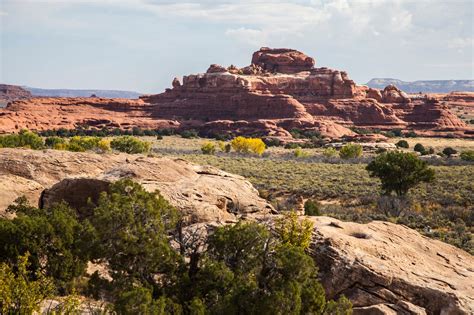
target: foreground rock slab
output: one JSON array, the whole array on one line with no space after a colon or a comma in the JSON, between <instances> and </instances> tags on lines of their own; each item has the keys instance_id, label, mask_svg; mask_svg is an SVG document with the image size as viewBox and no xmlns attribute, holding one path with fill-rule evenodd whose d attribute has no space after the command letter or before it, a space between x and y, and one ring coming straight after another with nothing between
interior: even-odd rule
<instances>
[{"instance_id":1,"label":"foreground rock slab","mask_svg":"<svg viewBox=\"0 0 474 315\"><path fill-rule=\"evenodd\" d=\"M147 157L142 155L81 153L53 150L38 151L25 149L0 149L0 213L16 199L24 194L33 205L45 207L63 199L79 210L87 205L87 199L97 200L99 193L108 189L109 183L125 178L129 178L141 184L149 191L159 190L162 195L188 218L190 223L214 221L223 222L235 221L239 217L249 213L268 213L273 210L272 206L259 196L257 190L243 177L227 173L211 167L195 165L183 160L158 157Z\"/></svg>"},{"instance_id":2,"label":"foreground rock slab","mask_svg":"<svg viewBox=\"0 0 474 315\"><path fill-rule=\"evenodd\" d=\"M320 268L322 282L330 298L343 294L351 300L355 308L355 314L474 314L474 257L466 252L448 244L425 237L413 230L402 225L379 221L363 224L344 222L328 217L308 217L315 225L314 237L311 247L311 253Z\"/></svg>"}]
</instances>

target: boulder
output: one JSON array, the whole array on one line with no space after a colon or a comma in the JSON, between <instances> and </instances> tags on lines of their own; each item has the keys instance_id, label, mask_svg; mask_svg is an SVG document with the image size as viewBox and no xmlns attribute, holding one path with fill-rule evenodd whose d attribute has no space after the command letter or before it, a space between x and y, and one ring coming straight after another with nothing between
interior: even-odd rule
<instances>
[{"instance_id":1,"label":"boulder","mask_svg":"<svg viewBox=\"0 0 474 315\"><path fill-rule=\"evenodd\" d=\"M141 155L78 153L55 150L38 151L23 149L0 149L0 187L7 190L0 189L0 212L4 212L5 208L21 195L25 195L32 203L42 207L47 207L56 202L65 200L82 214L87 214L87 200L96 201L100 192L107 191L109 184L123 178L129 178L141 184L149 191L159 190L162 195L184 215L189 223L204 222L232 222L250 213L269 213L273 211L272 206L258 195L258 191L243 177L227 173L211 167L195 165L180 159L146 157Z\"/></svg>"}]
</instances>

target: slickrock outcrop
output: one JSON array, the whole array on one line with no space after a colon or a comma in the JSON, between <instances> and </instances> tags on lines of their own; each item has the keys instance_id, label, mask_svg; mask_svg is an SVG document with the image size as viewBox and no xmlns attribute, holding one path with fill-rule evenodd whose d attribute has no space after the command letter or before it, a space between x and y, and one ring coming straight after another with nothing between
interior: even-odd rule
<instances>
[{"instance_id":1,"label":"slickrock outcrop","mask_svg":"<svg viewBox=\"0 0 474 315\"><path fill-rule=\"evenodd\" d=\"M232 65L228 67L212 64L205 73L193 74L172 80L172 87L159 94L142 96L139 100L109 99L63 98L55 99L47 98L13 102L5 109L0 109L0 132L14 132L24 128L39 130L86 125L97 127L115 127L125 129L135 126L143 128L164 128L197 129L205 135L228 133L265 136L288 136L291 129L296 128L319 131L324 137L337 138L354 135L349 127L388 129L397 128L415 130L420 134L469 136L473 130L449 111L449 99L439 102L432 102L429 98L416 96L410 97L393 85L389 85L382 91L364 86L357 86L346 72L322 67L316 69L314 59L297 50L263 48L253 54L252 63L242 69Z\"/></svg>"},{"instance_id":2,"label":"slickrock outcrop","mask_svg":"<svg viewBox=\"0 0 474 315\"><path fill-rule=\"evenodd\" d=\"M343 222L329 217L308 217L316 225L311 250L320 270L322 282L330 299L342 293L351 300L355 308L354 314L426 314L474 314L474 257L466 252L445 243L430 239L407 227L387 222L376 221L366 224Z\"/></svg>"},{"instance_id":3,"label":"slickrock outcrop","mask_svg":"<svg viewBox=\"0 0 474 315\"><path fill-rule=\"evenodd\" d=\"M190 223L215 221L222 222L234 221L239 217L251 213L269 213L274 210L271 205L258 196L257 190L243 177L227 173L211 167L195 165L180 159L145 157L140 155L79 153L53 150L40 151L16 149L0 149L0 213L19 196L25 195L33 205L47 206L64 199L77 209L86 207L88 198L96 200L100 192L106 190L109 183L126 177L142 184L149 191L157 190L186 216Z\"/></svg>"},{"instance_id":4,"label":"slickrock outcrop","mask_svg":"<svg viewBox=\"0 0 474 315\"><path fill-rule=\"evenodd\" d=\"M171 120L165 120L155 119L152 115L152 106L139 100L95 98L32 98L25 100L18 100L11 103L4 110L0 109L0 133L13 132L17 132L22 129L37 130L36 131L57 129L61 128L72 129L82 126L89 126L97 128L113 128L130 129L135 126L145 129L154 129L176 127L179 123Z\"/></svg>"}]
</instances>

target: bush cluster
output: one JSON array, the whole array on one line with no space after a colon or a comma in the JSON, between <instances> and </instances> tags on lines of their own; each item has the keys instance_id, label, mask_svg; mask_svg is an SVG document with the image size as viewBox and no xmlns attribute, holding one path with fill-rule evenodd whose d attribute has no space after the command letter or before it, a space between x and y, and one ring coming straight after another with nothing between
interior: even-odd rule
<instances>
[{"instance_id":1,"label":"bush cluster","mask_svg":"<svg viewBox=\"0 0 474 315\"><path fill-rule=\"evenodd\" d=\"M36 134L32 132L26 130L22 130L17 134L12 134L0 136L0 148L9 148L22 147L34 149L43 149L44 145L42 138Z\"/></svg>"},{"instance_id":2,"label":"bush cluster","mask_svg":"<svg viewBox=\"0 0 474 315\"><path fill-rule=\"evenodd\" d=\"M474 161L474 150L466 150L468 151L463 151L460 155L461 159L465 161Z\"/></svg>"},{"instance_id":3,"label":"bush cluster","mask_svg":"<svg viewBox=\"0 0 474 315\"><path fill-rule=\"evenodd\" d=\"M292 213L277 221L273 231L262 224L244 222L216 228L208 234L206 229L187 233L177 212L159 193L149 193L141 186L129 180L122 180L111 185L108 192L103 192L87 218L80 218L75 210L63 204L57 204L48 209L40 209L27 205L24 199L8 208L16 216L11 220L0 218L0 259L1 281L11 283L18 291L0 289L2 313L31 313L31 303L17 303L19 298L27 295L36 307L39 301L54 294L46 285L53 282L55 294L67 295L75 291L97 298L105 295L116 313L121 314L340 314L351 314L351 303L343 296L337 301L326 301L324 290L317 277L318 270L312 258L306 253L313 228L312 223L306 220L301 221ZM106 262L110 280L96 273L86 277L86 267L89 262ZM29 265L29 272L21 268L11 267ZM35 276L40 270L46 279ZM172 247L171 241L178 245L177 249Z\"/></svg>"},{"instance_id":4,"label":"bush cluster","mask_svg":"<svg viewBox=\"0 0 474 315\"><path fill-rule=\"evenodd\" d=\"M339 154L339 156L343 159L357 158L361 156L363 151L362 146L357 144L352 144L350 143L345 145L340 149Z\"/></svg>"},{"instance_id":5,"label":"bush cluster","mask_svg":"<svg viewBox=\"0 0 474 315\"><path fill-rule=\"evenodd\" d=\"M259 138L247 138L240 136L235 138L231 141L231 143L232 149L237 152L247 154L251 153L259 155L261 155L265 152L266 147L265 143Z\"/></svg>"},{"instance_id":6,"label":"bush cluster","mask_svg":"<svg viewBox=\"0 0 474 315\"><path fill-rule=\"evenodd\" d=\"M118 151L127 153L132 154L145 153L149 151L151 146L150 142L143 141L135 137L129 136L120 136L122 137L117 137L113 139L110 143L111 148Z\"/></svg>"},{"instance_id":7,"label":"bush cluster","mask_svg":"<svg viewBox=\"0 0 474 315\"><path fill-rule=\"evenodd\" d=\"M216 150L216 147L214 143L210 142L206 142L201 146L201 150L203 154L211 154L209 155L215 154ZM225 147L224 145L224 149L225 151ZM222 147L221 148L222 150Z\"/></svg>"}]
</instances>

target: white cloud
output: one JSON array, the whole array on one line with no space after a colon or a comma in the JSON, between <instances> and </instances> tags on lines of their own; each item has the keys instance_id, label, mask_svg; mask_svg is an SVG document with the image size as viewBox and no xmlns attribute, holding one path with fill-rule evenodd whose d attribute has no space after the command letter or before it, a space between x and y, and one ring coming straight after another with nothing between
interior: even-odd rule
<instances>
[{"instance_id":1,"label":"white cloud","mask_svg":"<svg viewBox=\"0 0 474 315\"><path fill-rule=\"evenodd\" d=\"M474 37L470 37L462 38L458 37L449 41L448 46L450 48L457 49L461 49L471 47L471 49L474 44Z\"/></svg>"},{"instance_id":2,"label":"white cloud","mask_svg":"<svg viewBox=\"0 0 474 315\"><path fill-rule=\"evenodd\" d=\"M226 30L225 35L233 38L245 44L249 44L253 46L264 46L266 41L266 35L263 31L255 29L251 29L242 27L235 29L230 29Z\"/></svg>"}]
</instances>

